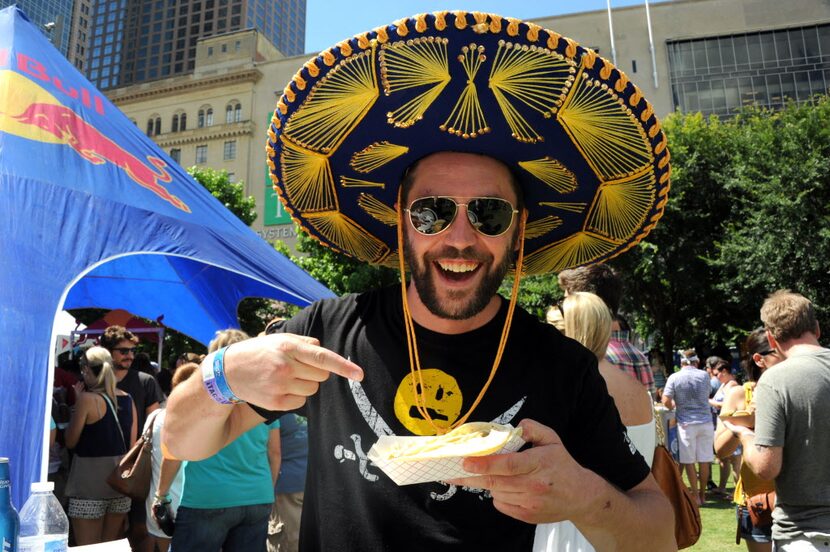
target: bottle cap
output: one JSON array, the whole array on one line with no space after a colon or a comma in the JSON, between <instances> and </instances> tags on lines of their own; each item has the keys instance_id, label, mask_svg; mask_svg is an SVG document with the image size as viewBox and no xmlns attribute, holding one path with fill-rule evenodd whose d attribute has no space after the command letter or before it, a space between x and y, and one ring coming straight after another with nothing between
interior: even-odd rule
<instances>
[{"instance_id":1,"label":"bottle cap","mask_svg":"<svg viewBox=\"0 0 830 552\"><path fill-rule=\"evenodd\" d=\"M31 492L54 492L54 482L48 481L43 482L33 482L31 485Z\"/></svg>"}]
</instances>

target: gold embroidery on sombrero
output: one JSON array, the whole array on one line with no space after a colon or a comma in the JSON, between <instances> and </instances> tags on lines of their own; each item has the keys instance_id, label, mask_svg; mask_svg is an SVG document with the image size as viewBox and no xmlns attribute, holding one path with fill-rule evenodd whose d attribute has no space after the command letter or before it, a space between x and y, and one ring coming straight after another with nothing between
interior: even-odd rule
<instances>
[{"instance_id":1,"label":"gold embroidery on sombrero","mask_svg":"<svg viewBox=\"0 0 830 552\"><path fill-rule=\"evenodd\" d=\"M349 164L355 171L365 174L378 168L400 156L409 152L409 147L389 143L388 140L371 144L362 150L353 154Z\"/></svg>"},{"instance_id":2,"label":"gold embroidery on sombrero","mask_svg":"<svg viewBox=\"0 0 830 552\"><path fill-rule=\"evenodd\" d=\"M643 129L629 108L621 105L622 100L613 90L606 85L588 78L584 72L577 78L568 97L558 113L558 120L599 178L604 181L626 176L638 171L653 161L650 145Z\"/></svg>"},{"instance_id":3,"label":"gold embroidery on sombrero","mask_svg":"<svg viewBox=\"0 0 830 552\"><path fill-rule=\"evenodd\" d=\"M284 141L281 157L282 180L286 189L286 194L291 204L296 210L314 212L338 209L338 202L331 169L328 158L323 155L297 147L288 141Z\"/></svg>"},{"instance_id":4,"label":"gold embroidery on sombrero","mask_svg":"<svg viewBox=\"0 0 830 552\"><path fill-rule=\"evenodd\" d=\"M587 203L581 202L539 202L539 205L563 210L576 213L580 213L586 209Z\"/></svg>"},{"instance_id":5,"label":"gold embroidery on sombrero","mask_svg":"<svg viewBox=\"0 0 830 552\"><path fill-rule=\"evenodd\" d=\"M375 102L379 95L374 66L374 48L354 55L342 61L314 84L303 104L290 117L285 125L284 136L310 150L321 153L329 153L337 148L341 142L358 123Z\"/></svg>"},{"instance_id":6,"label":"gold embroidery on sombrero","mask_svg":"<svg viewBox=\"0 0 830 552\"><path fill-rule=\"evenodd\" d=\"M539 274L547 272L558 272L566 268L585 264L611 253L619 247L619 243L589 232L578 232L560 241L551 244L528 255L526 259L525 266L528 274Z\"/></svg>"},{"instance_id":7,"label":"gold embroidery on sombrero","mask_svg":"<svg viewBox=\"0 0 830 552\"><path fill-rule=\"evenodd\" d=\"M444 131L466 138L474 138L489 131L479 100L475 80L478 71L485 60L484 47L473 43L462 48L462 52L457 58L462 65L467 76L467 83L448 118L439 128Z\"/></svg>"},{"instance_id":8,"label":"gold embroidery on sombrero","mask_svg":"<svg viewBox=\"0 0 830 552\"><path fill-rule=\"evenodd\" d=\"M374 196L366 193L361 193L358 198L357 204L371 216L377 220L389 226L395 226L397 223L397 214L395 210L378 199Z\"/></svg>"},{"instance_id":9,"label":"gold embroidery on sombrero","mask_svg":"<svg viewBox=\"0 0 830 552\"><path fill-rule=\"evenodd\" d=\"M339 178L341 187L347 188L356 187L385 188L385 183L380 182L376 182L353 178L352 177L340 176Z\"/></svg>"},{"instance_id":10,"label":"gold embroidery on sombrero","mask_svg":"<svg viewBox=\"0 0 830 552\"><path fill-rule=\"evenodd\" d=\"M570 193L577 189L577 181L575 175L557 160L546 156L538 160L523 161L517 162L520 166L544 183L562 194Z\"/></svg>"},{"instance_id":11,"label":"gold embroidery on sombrero","mask_svg":"<svg viewBox=\"0 0 830 552\"><path fill-rule=\"evenodd\" d=\"M525 231L525 239L532 239L540 237L562 225L563 221L559 216L548 215L540 219L527 223Z\"/></svg>"},{"instance_id":12,"label":"gold embroidery on sombrero","mask_svg":"<svg viewBox=\"0 0 830 552\"><path fill-rule=\"evenodd\" d=\"M412 88L428 86L426 90L393 111L387 113L388 122L399 128L407 128L423 118L423 114L441 93L451 79L448 66L447 39L431 37L422 37L414 39L383 45L379 55L382 85L386 95Z\"/></svg>"},{"instance_id":13,"label":"gold embroidery on sombrero","mask_svg":"<svg viewBox=\"0 0 830 552\"><path fill-rule=\"evenodd\" d=\"M369 262L376 262L388 254L389 248L383 243L353 221L338 211L331 211L320 213L304 213L304 217L313 228L342 251L346 251L360 259Z\"/></svg>"},{"instance_id":14,"label":"gold embroidery on sombrero","mask_svg":"<svg viewBox=\"0 0 830 552\"><path fill-rule=\"evenodd\" d=\"M645 221L654 204L655 196L655 175L649 168L631 177L615 181L606 182L601 185L596 196L594 205L587 219L587 228L615 240L623 241L632 237Z\"/></svg>"},{"instance_id":15,"label":"gold embroidery on sombrero","mask_svg":"<svg viewBox=\"0 0 830 552\"><path fill-rule=\"evenodd\" d=\"M500 40L490 74L489 85L512 132L512 136L520 142L535 143L543 140L543 136L536 132L520 113L516 106L520 102L540 113L547 118L551 115L553 108L561 105L574 79L575 63L548 49L534 46L529 47Z\"/></svg>"}]
</instances>

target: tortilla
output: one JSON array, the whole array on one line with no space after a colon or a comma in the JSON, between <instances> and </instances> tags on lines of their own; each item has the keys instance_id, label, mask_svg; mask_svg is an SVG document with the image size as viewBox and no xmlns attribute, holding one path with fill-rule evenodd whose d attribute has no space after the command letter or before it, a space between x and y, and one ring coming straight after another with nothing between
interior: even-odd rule
<instances>
[{"instance_id":1,"label":"tortilla","mask_svg":"<svg viewBox=\"0 0 830 552\"><path fill-rule=\"evenodd\" d=\"M521 437L521 428L514 428L508 425L485 422L470 422L462 425L446 434L437 436L413 437L396 440L381 453L384 458L389 460L408 461L442 458L476 456L485 456L496 452L503 448L514 436Z\"/></svg>"}]
</instances>

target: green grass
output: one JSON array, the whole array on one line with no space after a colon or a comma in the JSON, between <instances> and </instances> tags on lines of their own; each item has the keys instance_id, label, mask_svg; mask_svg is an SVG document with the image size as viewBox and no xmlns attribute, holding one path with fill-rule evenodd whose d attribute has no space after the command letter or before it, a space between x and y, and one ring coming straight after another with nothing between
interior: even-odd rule
<instances>
[{"instance_id":1,"label":"green grass","mask_svg":"<svg viewBox=\"0 0 830 552\"><path fill-rule=\"evenodd\" d=\"M699 540L695 545L685 550L696 552L738 552L747 550L746 545L742 540L740 545L735 544L736 523L735 514L735 505L731 500L718 497L710 492L706 502L700 509L702 525L702 532ZM720 470L715 462L712 466L712 470L715 481L719 482ZM734 489L734 479L730 479L727 489L730 495Z\"/></svg>"}]
</instances>

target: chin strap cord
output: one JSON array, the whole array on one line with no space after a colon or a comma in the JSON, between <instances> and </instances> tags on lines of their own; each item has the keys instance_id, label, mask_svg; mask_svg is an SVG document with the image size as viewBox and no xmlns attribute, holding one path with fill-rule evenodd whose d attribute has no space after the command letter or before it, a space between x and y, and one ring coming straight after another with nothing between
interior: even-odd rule
<instances>
[{"instance_id":1,"label":"chin strap cord","mask_svg":"<svg viewBox=\"0 0 830 552\"><path fill-rule=\"evenodd\" d=\"M417 411L431 426L435 431L435 435L441 435L465 423L484 396L494 378L501 361L507 342L517 299L522 272L524 249L524 239L527 214L525 209L521 214L518 240L519 248L515 271L515 275L506 317L495 358L488 378L475 400L466 413L447 427L440 427L435 424L427 409L425 389L418 351L414 322L408 305L404 253L403 226L404 222L401 204L401 190L399 186L396 208L398 217L397 234L399 265L403 311L413 389Z\"/></svg>"}]
</instances>

